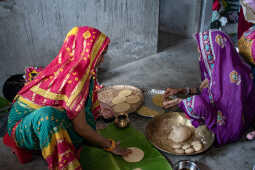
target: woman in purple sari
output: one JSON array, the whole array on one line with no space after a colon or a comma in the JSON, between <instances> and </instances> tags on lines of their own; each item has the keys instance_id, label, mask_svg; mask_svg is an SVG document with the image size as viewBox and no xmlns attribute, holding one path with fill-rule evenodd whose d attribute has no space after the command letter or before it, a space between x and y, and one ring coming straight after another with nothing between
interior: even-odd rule
<instances>
[{"instance_id":1,"label":"woman in purple sari","mask_svg":"<svg viewBox=\"0 0 255 170\"><path fill-rule=\"evenodd\" d=\"M199 59L202 83L200 87L200 92L198 95L196 88L188 89L168 89L165 95L166 98L171 95L182 92L192 94L197 94L185 99L176 99L164 102L164 107L167 108L177 105L182 109L191 120L194 127L204 124L216 135L217 143L220 145L232 142L237 140L240 138L246 127L248 127L255 118L255 112L254 108L255 102L255 90L253 87L253 75L249 66L243 63L229 37L223 32L216 30L211 30L205 32L196 34L196 38L200 55Z\"/></svg>"}]
</instances>

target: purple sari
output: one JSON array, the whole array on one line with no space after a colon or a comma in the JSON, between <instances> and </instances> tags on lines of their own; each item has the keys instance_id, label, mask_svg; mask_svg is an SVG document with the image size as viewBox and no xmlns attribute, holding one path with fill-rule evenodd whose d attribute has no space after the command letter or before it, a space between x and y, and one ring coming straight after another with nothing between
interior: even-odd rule
<instances>
[{"instance_id":1,"label":"purple sari","mask_svg":"<svg viewBox=\"0 0 255 170\"><path fill-rule=\"evenodd\" d=\"M192 124L196 127L204 123L211 131L215 133L217 142L220 145L235 141L239 139L246 127L250 125L255 116L255 112L254 108L255 102L255 92L253 86L253 76L248 65L244 64L235 49L229 37L221 31L215 30L211 30L206 32L196 34L196 38L200 52L199 63L200 61L201 77L202 81L206 79L210 80L208 88L203 89L200 95L193 96L182 101L179 106L192 121Z\"/></svg>"}]
</instances>

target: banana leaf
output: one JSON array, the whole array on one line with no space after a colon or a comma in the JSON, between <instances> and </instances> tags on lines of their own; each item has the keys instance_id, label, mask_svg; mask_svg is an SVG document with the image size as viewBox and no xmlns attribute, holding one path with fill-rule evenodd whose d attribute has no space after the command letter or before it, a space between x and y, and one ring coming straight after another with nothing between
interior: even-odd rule
<instances>
[{"instance_id":1,"label":"banana leaf","mask_svg":"<svg viewBox=\"0 0 255 170\"><path fill-rule=\"evenodd\" d=\"M137 163L129 163L123 160L122 157L114 155L101 149L94 147L86 145L82 149L80 157L80 161L83 169L88 170L132 170L136 168L140 168L143 170L172 170L172 169L169 163L162 154L151 145L147 140L143 134L139 132L135 129L131 127L124 129L120 129L114 126L114 124L110 124L108 127L98 132L108 138L114 139L116 141L120 141L122 147L138 147L144 151L144 159Z\"/></svg>"}]
</instances>

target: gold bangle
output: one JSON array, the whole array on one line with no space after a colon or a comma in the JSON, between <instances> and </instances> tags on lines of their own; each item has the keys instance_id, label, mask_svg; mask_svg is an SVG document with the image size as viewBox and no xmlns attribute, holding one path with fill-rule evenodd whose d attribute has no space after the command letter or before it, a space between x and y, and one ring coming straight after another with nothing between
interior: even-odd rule
<instances>
[{"instance_id":1,"label":"gold bangle","mask_svg":"<svg viewBox=\"0 0 255 170\"><path fill-rule=\"evenodd\" d=\"M109 152L113 151L116 147L116 142L114 140L110 139L109 139L111 142L111 146L103 149L106 151L110 151Z\"/></svg>"}]
</instances>

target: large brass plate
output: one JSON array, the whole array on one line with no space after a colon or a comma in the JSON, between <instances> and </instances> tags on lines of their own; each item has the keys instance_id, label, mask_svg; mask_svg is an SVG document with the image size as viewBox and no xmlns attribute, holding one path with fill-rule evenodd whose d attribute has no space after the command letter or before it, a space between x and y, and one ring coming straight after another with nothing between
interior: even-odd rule
<instances>
[{"instance_id":1,"label":"large brass plate","mask_svg":"<svg viewBox=\"0 0 255 170\"><path fill-rule=\"evenodd\" d=\"M114 86L109 86L101 89L98 93L98 97L100 102L104 103L112 107L114 107L114 103L113 105L111 98L118 96L119 92L127 89L132 91L132 94L130 95L138 95L140 97L140 101L139 102L134 104L130 104L130 109L124 113L132 113L136 111L143 105L144 101L144 96L142 90L136 87L128 85L112 85ZM112 96L105 97L101 94L104 92L107 92L106 91L111 93Z\"/></svg>"},{"instance_id":2,"label":"large brass plate","mask_svg":"<svg viewBox=\"0 0 255 170\"><path fill-rule=\"evenodd\" d=\"M213 143L215 139L215 135L210 131L209 131L205 125L197 127L199 128L194 128L192 125L190 120L188 120L182 112L167 112L169 113L162 114L155 117L147 124L145 133L147 138L154 146L160 150L171 154L178 155L193 155L201 153L209 149L210 147ZM186 141L185 142L185 143L189 143L192 141L197 140L201 141L203 145L203 149L197 152L194 152L190 154L180 154L176 153L172 146L174 142L168 139L168 136L171 131L171 130L174 125L184 125L189 127L192 131L192 137Z\"/></svg>"}]
</instances>

